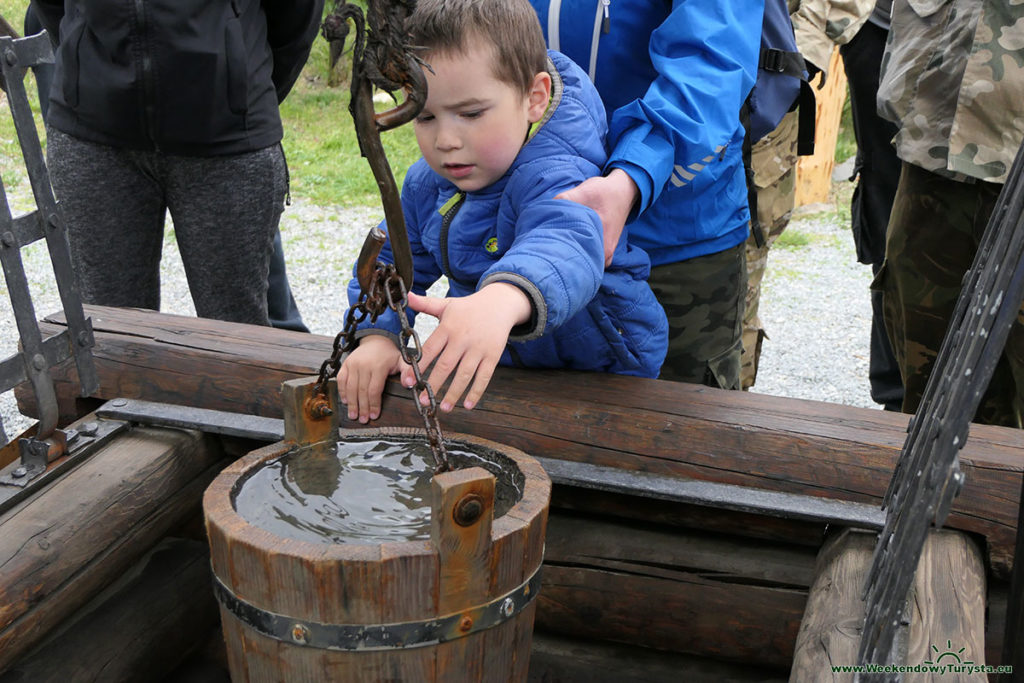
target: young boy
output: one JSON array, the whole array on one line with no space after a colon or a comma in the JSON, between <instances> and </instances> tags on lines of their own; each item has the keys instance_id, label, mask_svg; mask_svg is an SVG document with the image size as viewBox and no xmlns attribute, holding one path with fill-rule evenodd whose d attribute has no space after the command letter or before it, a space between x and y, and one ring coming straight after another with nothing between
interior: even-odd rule
<instances>
[{"instance_id":1,"label":"young boy","mask_svg":"<svg viewBox=\"0 0 1024 683\"><path fill-rule=\"evenodd\" d=\"M665 356L668 321L646 282L649 269L648 255L621 240L610 265L605 270L601 221L592 209L554 196L599 173L605 159L606 116L601 101L585 73L563 55L546 51L537 17L527 0L419 0L409 23L412 43L425 49L428 99L414 126L423 157L408 170L401 195L416 270L408 308L440 318L438 327L423 344L422 368L437 360L427 380L438 390L450 376L451 383L439 406L448 412L467 389L464 406L471 410L481 397L497 365L588 370L656 377ZM403 384L413 386L412 370L400 360L397 317L391 312L359 327L359 345L344 361L337 381L350 418L364 423L378 416L386 376L401 371ZM448 298L438 299L421 295L444 274L449 282ZM355 280L348 287L352 304L359 290ZM381 258L391 260L388 245Z\"/></svg>"}]
</instances>

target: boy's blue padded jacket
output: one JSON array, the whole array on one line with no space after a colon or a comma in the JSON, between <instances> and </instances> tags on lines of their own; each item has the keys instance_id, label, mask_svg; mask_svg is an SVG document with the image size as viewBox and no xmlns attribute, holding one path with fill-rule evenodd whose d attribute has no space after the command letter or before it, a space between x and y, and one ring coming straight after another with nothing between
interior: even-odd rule
<instances>
[{"instance_id":1,"label":"boy's blue padded jacket","mask_svg":"<svg viewBox=\"0 0 1024 683\"><path fill-rule=\"evenodd\" d=\"M533 305L532 320L513 329L500 364L539 368L562 368L656 377L666 353L668 327L665 314L646 281L650 268L647 253L621 241L610 266L604 269L602 225L596 213L582 205L552 197L599 173L605 160L604 137L607 122L600 99L585 73L563 55L549 51L553 84L552 103L505 175L486 189L465 193L432 171L422 158L411 167L402 186L402 202L415 264L413 291L421 294L444 274L448 279L450 296L466 296L492 282L512 282L528 295ZM389 311L374 324L364 321L357 335L400 332L395 314ZM349 285L349 302L354 304L360 291L355 278ZM382 252L381 260L392 261L389 243Z\"/></svg>"},{"instance_id":2,"label":"boy's blue padded jacket","mask_svg":"<svg viewBox=\"0 0 1024 683\"><path fill-rule=\"evenodd\" d=\"M742 155L743 130L739 112L756 78L764 0L531 0L542 24L549 47L565 53L587 71L604 101L610 118L609 146L611 153L605 168L625 169L640 189L637 217L629 223L629 240L646 250L655 266L719 252L745 241L748 231L747 190Z\"/></svg>"}]
</instances>

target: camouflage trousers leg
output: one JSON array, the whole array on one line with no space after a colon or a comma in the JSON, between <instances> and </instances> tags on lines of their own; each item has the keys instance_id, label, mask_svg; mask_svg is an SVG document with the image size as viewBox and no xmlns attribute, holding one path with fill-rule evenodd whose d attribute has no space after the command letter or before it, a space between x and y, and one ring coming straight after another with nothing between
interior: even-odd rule
<instances>
[{"instance_id":1,"label":"camouflage trousers leg","mask_svg":"<svg viewBox=\"0 0 1024 683\"><path fill-rule=\"evenodd\" d=\"M741 349L741 333L746 275L744 244L739 245L721 252L652 268L649 283L666 312L669 324L668 352L659 377L663 379L738 390Z\"/></svg>"},{"instance_id":2,"label":"camouflage trousers leg","mask_svg":"<svg viewBox=\"0 0 1024 683\"><path fill-rule=\"evenodd\" d=\"M918 407L960 293L964 275L971 265L1001 187L997 184L957 182L904 162L888 229L885 262L871 287L882 291L885 322L906 389L902 408L905 413L914 413ZM1020 427L1024 395L1024 316L1019 313L985 395L974 418L976 422Z\"/></svg>"},{"instance_id":3,"label":"camouflage trousers leg","mask_svg":"<svg viewBox=\"0 0 1024 683\"><path fill-rule=\"evenodd\" d=\"M798 112L790 112L773 132L753 145L751 159L757 202L757 216L765 240L759 247L752 232L746 243L747 277L746 306L743 320L741 372L741 388L747 390L755 384L762 343L767 336L759 314L761 287L769 250L788 225L795 201L798 119Z\"/></svg>"}]
</instances>

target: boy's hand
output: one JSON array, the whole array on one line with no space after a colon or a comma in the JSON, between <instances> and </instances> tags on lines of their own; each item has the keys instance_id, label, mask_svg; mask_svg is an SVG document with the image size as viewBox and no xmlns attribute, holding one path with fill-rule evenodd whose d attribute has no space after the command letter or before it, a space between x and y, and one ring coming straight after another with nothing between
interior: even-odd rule
<instances>
[{"instance_id":1,"label":"boy's hand","mask_svg":"<svg viewBox=\"0 0 1024 683\"><path fill-rule=\"evenodd\" d=\"M587 206L597 212L602 222L604 239L605 266L610 265L616 247L620 239L627 219L632 207L639 195L639 190L630 176L623 169L615 168L607 176L589 178L573 188L555 196L555 199L566 199Z\"/></svg>"},{"instance_id":2,"label":"boy's hand","mask_svg":"<svg viewBox=\"0 0 1024 683\"><path fill-rule=\"evenodd\" d=\"M511 283L490 283L479 291L466 297L446 298L425 297L410 293L408 297L409 308L437 317L440 323L424 344L420 366L427 367L437 359L428 379L435 390L440 388L451 374L452 381L439 405L442 411L449 412L472 381L472 385L462 405L471 410L483 395L503 352L511 329L516 325L528 321L532 313L532 305L525 293ZM403 386L412 387L416 381L410 367L406 367L402 373ZM420 397L421 402L427 403L426 395Z\"/></svg>"},{"instance_id":3,"label":"boy's hand","mask_svg":"<svg viewBox=\"0 0 1024 683\"><path fill-rule=\"evenodd\" d=\"M406 366L401 360L401 353L395 344L387 337L380 335L368 335L361 339L357 348L350 353L343 363L338 374L337 381L341 402L348 406L348 419L357 419L364 424L380 415L382 393L387 377L402 370Z\"/></svg>"}]
</instances>

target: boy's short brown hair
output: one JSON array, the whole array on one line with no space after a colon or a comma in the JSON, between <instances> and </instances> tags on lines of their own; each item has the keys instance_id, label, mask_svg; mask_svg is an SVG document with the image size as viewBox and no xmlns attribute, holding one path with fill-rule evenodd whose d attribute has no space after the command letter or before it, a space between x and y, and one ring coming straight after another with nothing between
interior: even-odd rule
<instances>
[{"instance_id":1,"label":"boy's short brown hair","mask_svg":"<svg viewBox=\"0 0 1024 683\"><path fill-rule=\"evenodd\" d=\"M546 70L546 48L539 20L528 0L417 0L415 11L408 19L407 27L413 45L437 53L460 54L466 51L471 41L479 40L493 48L493 68L495 77L525 93L529 91L536 74Z\"/></svg>"}]
</instances>

